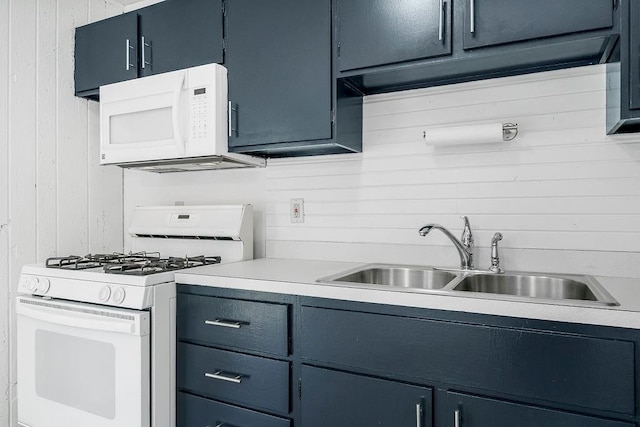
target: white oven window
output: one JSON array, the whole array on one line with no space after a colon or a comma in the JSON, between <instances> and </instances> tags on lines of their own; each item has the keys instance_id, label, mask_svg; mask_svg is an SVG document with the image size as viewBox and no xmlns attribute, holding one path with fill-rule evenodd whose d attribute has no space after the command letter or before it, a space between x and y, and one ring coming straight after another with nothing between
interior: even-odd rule
<instances>
[{"instance_id":1,"label":"white oven window","mask_svg":"<svg viewBox=\"0 0 640 427\"><path fill-rule=\"evenodd\" d=\"M71 407L113 420L116 414L116 350L113 344L90 339L43 330L35 330L35 389L38 396L61 404L67 407Z\"/></svg>"},{"instance_id":2,"label":"white oven window","mask_svg":"<svg viewBox=\"0 0 640 427\"><path fill-rule=\"evenodd\" d=\"M109 117L110 123L110 144L132 144L153 141L172 140L174 136L172 107L166 107L132 112L121 114L113 115Z\"/></svg>"}]
</instances>

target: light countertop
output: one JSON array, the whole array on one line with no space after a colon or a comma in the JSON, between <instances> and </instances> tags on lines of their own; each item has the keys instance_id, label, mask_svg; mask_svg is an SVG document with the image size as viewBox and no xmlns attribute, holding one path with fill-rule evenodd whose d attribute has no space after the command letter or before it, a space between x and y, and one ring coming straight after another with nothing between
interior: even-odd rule
<instances>
[{"instance_id":1,"label":"light countertop","mask_svg":"<svg viewBox=\"0 0 640 427\"><path fill-rule=\"evenodd\" d=\"M599 282L621 305L611 307L586 307L530 301L505 301L493 296L466 296L424 291L409 292L402 290L376 289L317 283L318 279L364 265L359 263L281 259L268 258L225 264L204 266L175 273L177 283L266 292L352 301L474 313L566 322L640 329L640 279L596 277Z\"/></svg>"}]
</instances>

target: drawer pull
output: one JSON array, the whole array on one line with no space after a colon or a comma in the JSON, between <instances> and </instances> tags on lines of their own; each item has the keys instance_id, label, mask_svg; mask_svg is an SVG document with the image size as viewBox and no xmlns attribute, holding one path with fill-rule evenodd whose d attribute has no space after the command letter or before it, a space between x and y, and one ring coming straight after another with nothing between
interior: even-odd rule
<instances>
[{"instance_id":1,"label":"drawer pull","mask_svg":"<svg viewBox=\"0 0 640 427\"><path fill-rule=\"evenodd\" d=\"M454 427L460 427L460 410L455 410L454 413Z\"/></svg>"},{"instance_id":2,"label":"drawer pull","mask_svg":"<svg viewBox=\"0 0 640 427\"><path fill-rule=\"evenodd\" d=\"M243 376L241 375L237 375L233 374L231 375L225 374L221 371L217 371L213 373L204 373L205 377L220 380L229 382L237 384L241 384Z\"/></svg>"},{"instance_id":3,"label":"drawer pull","mask_svg":"<svg viewBox=\"0 0 640 427\"><path fill-rule=\"evenodd\" d=\"M439 41L443 41L444 37L444 7L445 3L444 0L440 0L439 11Z\"/></svg>"},{"instance_id":4,"label":"drawer pull","mask_svg":"<svg viewBox=\"0 0 640 427\"><path fill-rule=\"evenodd\" d=\"M242 325L242 323L241 322L233 321L227 321L219 319L214 319L216 320L205 320L204 323L208 325L224 327L236 329L240 329Z\"/></svg>"},{"instance_id":5,"label":"drawer pull","mask_svg":"<svg viewBox=\"0 0 640 427\"><path fill-rule=\"evenodd\" d=\"M421 421L422 419L422 411L423 413L422 407L422 403L417 403L416 406L416 425L417 427L421 427L422 423Z\"/></svg>"}]
</instances>

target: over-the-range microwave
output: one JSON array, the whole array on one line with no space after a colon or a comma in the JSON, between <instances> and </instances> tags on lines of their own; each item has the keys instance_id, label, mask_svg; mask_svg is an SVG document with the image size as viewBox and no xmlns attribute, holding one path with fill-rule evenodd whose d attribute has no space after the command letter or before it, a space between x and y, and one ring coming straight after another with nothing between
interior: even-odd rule
<instances>
[{"instance_id":1,"label":"over-the-range microwave","mask_svg":"<svg viewBox=\"0 0 640 427\"><path fill-rule=\"evenodd\" d=\"M228 108L227 69L219 64L209 64L117 83L100 87L100 163L104 165L110 164L159 172L169 172L193 170L265 166L265 159L241 154L228 152Z\"/></svg>"}]
</instances>

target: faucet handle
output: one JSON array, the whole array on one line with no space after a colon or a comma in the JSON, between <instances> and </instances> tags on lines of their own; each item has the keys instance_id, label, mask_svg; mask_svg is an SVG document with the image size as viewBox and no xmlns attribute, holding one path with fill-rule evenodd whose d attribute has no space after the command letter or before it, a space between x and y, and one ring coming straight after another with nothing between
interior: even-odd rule
<instances>
[{"instance_id":1,"label":"faucet handle","mask_svg":"<svg viewBox=\"0 0 640 427\"><path fill-rule=\"evenodd\" d=\"M491 241L491 266L489 270L494 273L498 273L499 274L504 273L504 269L500 268L500 260L498 250L498 241L502 240L503 236L500 232L496 232L493 237Z\"/></svg>"},{"instance_id":2,"label":"faucet handle","mask_svg":"<svg viewBox=\"0 0 640 427\"><path fill-rule=\"evenodd\" d=\"M473 234L472 233L468 217L466 216L461 216L461 217L464 221L464 225L463 232L461 238L461 243L466 247L472 251L474 246Z\"/></svg>"}]
</instances>

